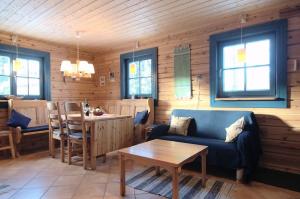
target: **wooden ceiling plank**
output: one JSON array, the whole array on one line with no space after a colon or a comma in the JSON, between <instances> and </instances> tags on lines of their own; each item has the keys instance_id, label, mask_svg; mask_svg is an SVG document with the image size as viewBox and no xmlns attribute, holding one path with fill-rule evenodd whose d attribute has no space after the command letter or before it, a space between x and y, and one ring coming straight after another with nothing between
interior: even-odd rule
<instances>
[{"instance_id":1,"label":"wooden ceiling plank","mask_svg":"<svg viewBox=\"0 0 300 199\"><path fill-rule=\"evenodd\" d=\"M31 24L32 31L43 29L47 29L47 28L52 30L52 34L54 32L53 30L53 26L49 25L47 22L49 20L45 20L44 19L45 23L38 23L37 25L35 24ZM64 24L63 28L74 26L71 24L64 23ZM54 21L53 25L55 25L56 28L57 26L58 25L54 22L57 22L61 19L58 19ZM106 7L109 3L108 4L104 4L99 8L103 8L105 11L105 5ZM66 34L71 35L71 33L69 32ZM111 2L115 2L116 4L116 1L108 1ZM62 29L60 27L56 29ZM64 32L67 32L63 29L61 30L64 30ZM93 12L89 12L89 14L91 13ZM74 31L72 28L72 32ZM116 5L111 5L114 6ZM125 0L127 1L129 0ZM42 19L41 20L42 22Z\"/></svg>"}]
</instances>

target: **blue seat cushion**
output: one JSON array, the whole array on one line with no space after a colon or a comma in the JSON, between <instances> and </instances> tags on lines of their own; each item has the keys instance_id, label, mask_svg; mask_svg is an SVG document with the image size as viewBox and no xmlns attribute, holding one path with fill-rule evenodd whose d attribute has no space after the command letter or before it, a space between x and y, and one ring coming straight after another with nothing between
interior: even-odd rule
<instances>
[{"instance_id":1,"label":"blue seat cushion","mask_svg":"<svg viewBox=\"0 0 300 199\"><path fill-rule=\"evenodd\" d=\"M20 113L13 109L12 109L9 120L8 119L7 125L11 127L15 127L14 128L19 126L23 129L26 129L28 126L31 120L32 119Z\"/></svg>"},{"instance_id":2,"label":"blue seat cushion","mask_svg":"<svg viewBox=\"0 0 300 199\"><path fill-rule=\"evenodd\" d=\"M20 132L24 133L35 132L40 131L44 131L49 130L49 126L47 125L41 125L43 126L39 126L29 127L21 130L23 131Z\"/></svg>"},{"instance_id":3,"label":"blue seat cushion","mask_svg":"<svg viewBox=\"0 0 300 199\"><path fill-rule=\"evenodd\" d=\"M144 110L146 111L137 112L135 118L134 117L134 122L135 126L137 124L142 124L146 123L146 122L148 118L148 110Z\"/></svg>"},{"instance_id":4,"label":"blue seat cushion","mask_svg":"<svg viewBox=\"0 0 300 199\"><path fill-rule=\"evenodd\" d=\"M76 139L80 140L84 138L83 137L82 132L73 132L68 135L71 139ZM87 135L88 140L90 138L90 134L88 130Z\"/></svg>"},{"instance_id":5,"label":"blue seat cushion","mask_svg":"<svg viewBox=\"0 0 300 199\"><path fill-rule=\"evenodd\" d=\"M160 137L159 139L168 140L187 143L203 145L208 146L207 164L211 165L220 166L226 168L238 168L239 164L239 157L237 148L235 143L225 143L224 140L205 138L195 137L189 136L185 136L168 134L168 135Z\"/></svg>"}]
</instances>

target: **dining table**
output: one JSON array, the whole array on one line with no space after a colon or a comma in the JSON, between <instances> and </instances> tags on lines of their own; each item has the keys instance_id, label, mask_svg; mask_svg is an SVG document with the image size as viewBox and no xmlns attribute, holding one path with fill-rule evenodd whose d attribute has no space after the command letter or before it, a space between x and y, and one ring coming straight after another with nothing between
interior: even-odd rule
<instances>
[{"instance_id":1,"label":"dining table","mask_svg":"<svg viewBox=\"0 0 300 199\"><path fill-rule=\"evenodd\" d=\"M105 114L98 116L91 114L89 116L85 116L84 119L85 124L90 133L89 147L90 149L90 168L95 171L96 167L96 161L97 157L104 156L108 153L118 150L122 148L132 146L134 141L134 127L133 120L132 116L128 115ZM75 114L71 117L80 117L80 114Z\"/></svg>"}]
</instances>

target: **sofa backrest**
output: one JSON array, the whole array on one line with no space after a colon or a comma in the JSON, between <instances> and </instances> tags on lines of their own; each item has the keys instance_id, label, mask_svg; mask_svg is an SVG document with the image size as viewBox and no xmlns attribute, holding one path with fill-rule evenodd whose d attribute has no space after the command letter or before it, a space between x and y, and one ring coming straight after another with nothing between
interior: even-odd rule
<instances>
[{"instance_id":1,"label":"sofa backrest","mask_svg":"<svg viewBox=\"0 0 300 199\"><path fill-rule=\"evenodd\" d=\"M172 111L172 115L176 116L187 117L192 117L193 119L189 127L188 135L192 136L208 138L219 139L225 140L226 134L226 130L224 130L238 119L244 116L246 123L245 130L252 130L256 131L258 127L257 126L256 120L253 112L247 111L232 111L210 110L192 110L180 109L176 109Z\"/></svg>"}]
</instances>

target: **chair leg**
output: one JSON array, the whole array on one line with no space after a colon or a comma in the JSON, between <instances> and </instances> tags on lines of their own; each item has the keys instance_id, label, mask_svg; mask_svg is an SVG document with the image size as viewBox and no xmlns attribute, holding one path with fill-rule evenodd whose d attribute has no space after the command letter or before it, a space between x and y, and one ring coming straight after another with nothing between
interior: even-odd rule
<instances>
[{"instance_id":1,"label":"chair leg","mask_svg":"<svg viewBox=\"0 0 300 199\"><path fill-rule=\"evenodd\" d=\"M10 147L11 153L11 155L14 160L16 156L15 152L15 148L12 135L11 132L8 137L9 139L9 144L11 148Z\"/></svg>"},{"instance_id":2,"label":"chair leg","mask_svg":"<svg viewBox=\"0 0 300 199\"><path fill-rule=\"evenodd\" d=\"M84 169L87 169L87 142L85 137L83 140L82 146L83 148L83 165Z\"/></svg>"},{"instance_id":3,"label":"chair leg","mask_svg":"<svg viewBox=\"0 0 300 199\"><path fill-rule=\"evenodd\" d=\"M71 164L72 154L72 149L70 148L72 148L71 144L71 140L69 138L68 140L68 145L67 143L68 147L67 145L68 149L68 164L70 165Z\"/></svg>"},{"instance_id":4,"label":"chair leg","mask_svg":"<svg viewBox=\"0 0 300 199\"><path fill-rule=\"evenodd\" d=\"M64 146L65 140L63 136L61 136L60 145L60 152L61 160L63 163L65 159Z\"/></svg>"},{"instance_id":5,"label":"chair leg","mask_svg":"<svg viewBox=\"0 0 300 199\"><path fill-rule=\"evenodd\" d=\"M51 145L51 154L52 158L55 158L55 154L56 156L55 151L55 142L56 140L52 138Z\"/></svg>"},{"instance_id":6,"label":"chair leg","mask_svg":"<svg viewBox=\"0 0 300 199\"><path fill-rule=\"evenodd\" d=\"M49 155L53 157L52 145L53 139L52 138L52 134L49 130L49 142L48 140L49 144L48 143L49 147Z\"/></svg>"}]
</instances>

